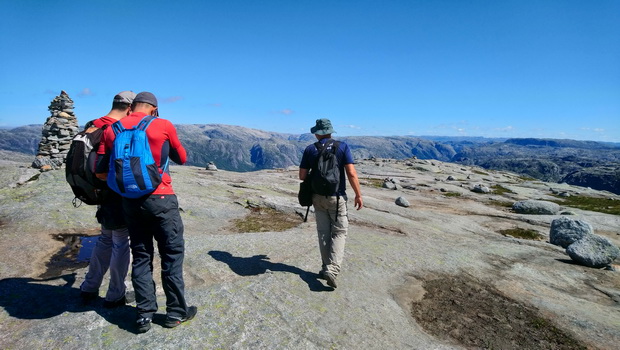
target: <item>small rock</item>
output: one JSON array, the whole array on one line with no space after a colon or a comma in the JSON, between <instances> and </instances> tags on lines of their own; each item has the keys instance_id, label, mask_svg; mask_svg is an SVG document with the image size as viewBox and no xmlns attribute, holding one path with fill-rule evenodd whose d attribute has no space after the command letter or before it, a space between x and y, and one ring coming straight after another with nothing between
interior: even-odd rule
<instances>
[{"instance_id":1,"label":"small rock","mask_svg":"<svg viewBox=\"0 0 620 350\"><path fill-rule=\"evenodd\" d=\"M385 182L384 180L382 187L387 189L396 190L397 188L397 186L393 181L387 180Z\"/></svg>"},{"instance_id":2,"label":"small rock","mask_svg":"<svg viewBox=\"0 0 620 350\"><path fill-rule=\"evenodd\" d=\"M453 181L456 179L454 177L450 175L450 176L447 177L447 181Z\"/></svg>"},{"instance_id":3,"label":"small rock","mask_svg":"<svg viewBox=\"0 0 620 350\"><path fill-rule=\"evenodd\" d=\"M474 186L471 191L478 193L490 193L491 191L488 187L480 184L478 184Z\"/></svg>"},{"instance_id":4,"label":"small rock","mask_svg":"<svg viewBox=\"0 0 620 350\"><path fill-rule=\"evenodd\" d=\"M410 204L405 198L401 196L402 197L398 197L395 202L396 204L402 207L409 207L410 205Z\"/></svg>"}]
</instances>

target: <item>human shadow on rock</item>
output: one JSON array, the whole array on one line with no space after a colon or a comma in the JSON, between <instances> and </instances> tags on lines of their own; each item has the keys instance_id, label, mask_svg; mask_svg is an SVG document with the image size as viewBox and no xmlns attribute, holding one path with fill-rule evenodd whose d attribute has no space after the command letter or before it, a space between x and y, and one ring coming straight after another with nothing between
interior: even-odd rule
<instances>
[{"instance_id":1,"label":"human shadow on rock","mask_svg":"<svg viewBox=\"0 0 620 350\"><path fill-rule=\"evenodd\" d=\"M322 284L318 279L318 274L312 273L293 266L282 263L272 263L267 255L255 255L251 257L237 257L227 252L221 251L209 251L209 253L215 260L223 262L227 264L233 272L240 276L253 276L266 273L268 271L278 271L291 273L299 275L302 280L307 283L310 290L318 292L323 291L331 291L333 289Z\"/></svg>"},{"instance_id":2,"label":"human shadow on rock","mask_svg":"<svg viewBox=\"0 0 620 350\"><path fill-rule=\"evenodd\" d=\"M73 287L76 279L75 274L67 274L59 276L41 279L27 278L8 278L0 280L0 306L12 317L22 319L46 319L55 317L67 312L80 312L95 311L108 322L133 333L133 322L135 318L135 310L127 305L112 309L103 309L101 297L85 305L82 301L79 288Z\"/></svg>"}]
</instances>

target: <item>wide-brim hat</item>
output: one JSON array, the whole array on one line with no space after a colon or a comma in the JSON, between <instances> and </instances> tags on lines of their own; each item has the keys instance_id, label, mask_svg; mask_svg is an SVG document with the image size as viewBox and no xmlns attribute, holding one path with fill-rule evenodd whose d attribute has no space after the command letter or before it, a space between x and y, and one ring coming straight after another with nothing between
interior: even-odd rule
<instances>
[{"instance_id":1,"label":"wide-brim hat","mask_svg":"<svg viewBox=\"0 0 620 350\"><path fill-rule=\"evenodd\" d=\"M310 129L312 134L321 135L326 135L331 134L336 132L333 128L330 120L325 118L320 119L316 120L316 125Z\"/></svg>"}]
</instances>

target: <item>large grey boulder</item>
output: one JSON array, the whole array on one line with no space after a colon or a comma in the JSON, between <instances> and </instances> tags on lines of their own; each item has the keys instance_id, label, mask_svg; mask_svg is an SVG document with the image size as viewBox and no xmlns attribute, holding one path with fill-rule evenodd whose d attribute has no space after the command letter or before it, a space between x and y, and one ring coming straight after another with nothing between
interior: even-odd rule
<instances>
[{"instance_id":1,"label":"large grey boulder","mask_svg":"<svg viewBox=\"0 0 620 350\"><path fill-rule=\"evenodd\" d=\"M513 204L512 208L515 212L523 214L553 215L557 214L560 210L560 206L556 203L546 201L538 200L525 200L523 201L518 201Z\"/></svg>"},{"instance_id":2,"label":"large grey boulder","mask_svg":"<svg viewBox=\"0 0 620 350\"><path fill-rule=\"evenodd\" d=\"M575 261L582 265L597 268L604 267L612 263L617 258L620 256L620 249L606 238L598 235L585 235L585 236L567 247L566 253Z\"/></svg>"},{"instance_id":3,"label":"large grey boulder","mask_svg":"<svg viewBox=\"0 0 620 350\"><path fill-rule=\"evenodd\" d=\"M550 243L566 248L570 245L588 235L593 235L593 229L591 225L584 221L571 219L567 217L562 217L552 221L550 231Z\"/></svg>"}]
</instances>

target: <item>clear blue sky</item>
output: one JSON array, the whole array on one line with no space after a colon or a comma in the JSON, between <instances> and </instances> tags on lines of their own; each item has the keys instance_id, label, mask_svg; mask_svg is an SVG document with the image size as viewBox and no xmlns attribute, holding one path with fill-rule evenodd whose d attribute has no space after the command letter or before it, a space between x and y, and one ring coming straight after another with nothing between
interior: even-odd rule
<instances>
[{"instance_id":1,"label":"clear blue sky","mask_svg":"<svg viewBox=\"0 0 620 350\"><path fill-rule=\"evenodd\" d=\"M64 89L74 100L80 124L108 113L113 95L121 90L152 91L160 100L160 115L178 124L222 123L295 134L307 132L317 118L331 118L338 135L415 135L560 138L620 142L620 0L514 0L292 1L124 1L0 0L0 127L45 123L49 102Z\"/></svg>"}]
</instances>

